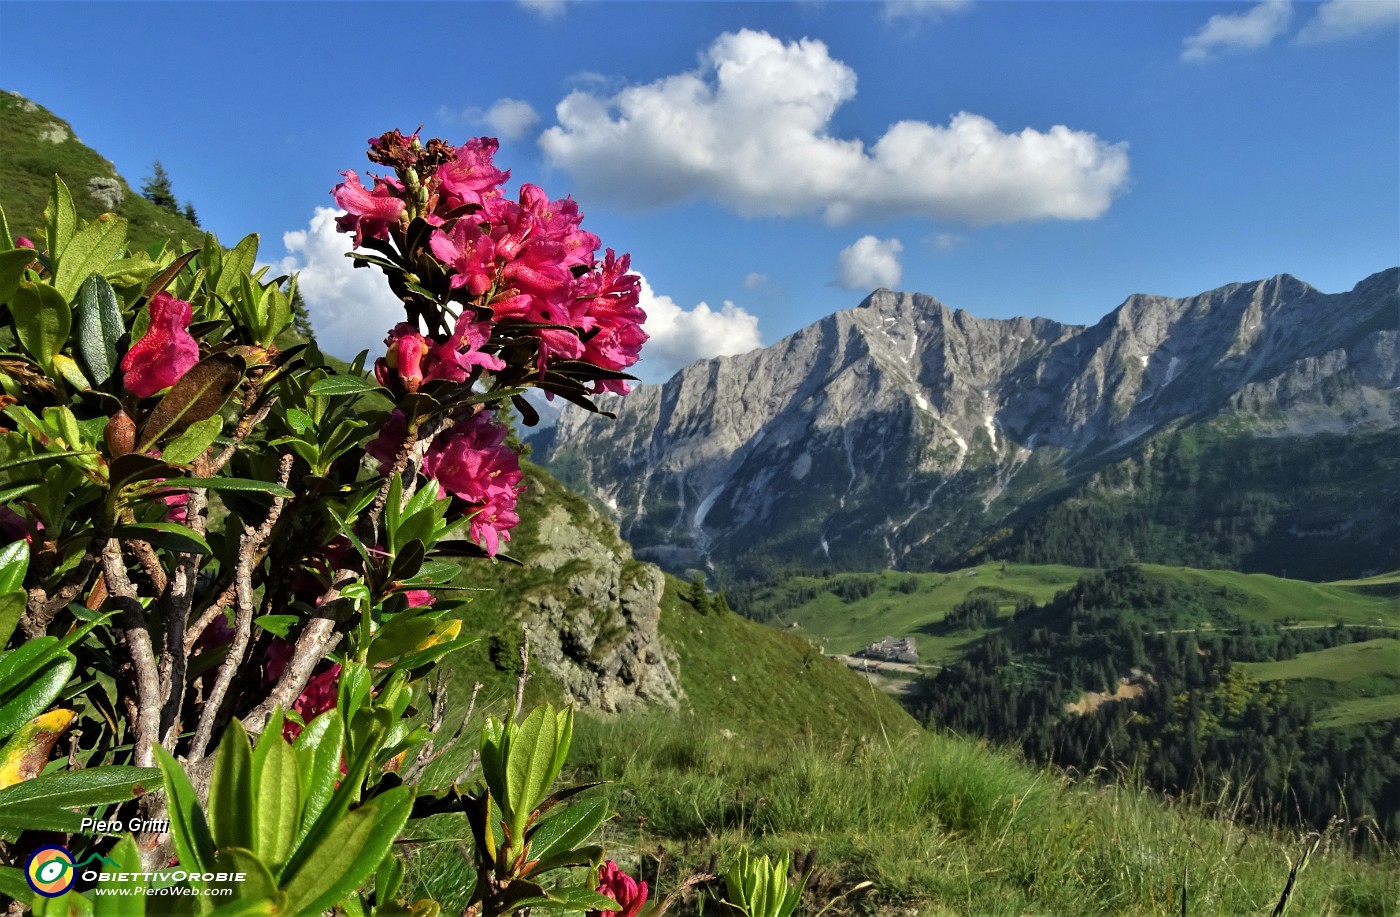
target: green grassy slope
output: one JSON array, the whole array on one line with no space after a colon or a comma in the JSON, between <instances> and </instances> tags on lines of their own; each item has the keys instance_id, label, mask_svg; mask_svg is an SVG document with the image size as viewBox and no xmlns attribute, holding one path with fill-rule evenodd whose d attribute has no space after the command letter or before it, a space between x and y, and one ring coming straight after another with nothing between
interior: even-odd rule
<instances>
[{"instance_id":1,"label":"green grassy slope","mask_svg":"<svg viewBox=\"0 0 1400 917\"><path fill-rule=\"evenodd\" d=\"M128 237L133 249L139 250L175 239L194 247L201 243L202 233L183 217L166 212L145 199L116 172L112 164L75 137L71 126L38 104L7 92L0 91L0 199L13 234L30 237L42 249L43 210L56 172L70 189L79 218L89 221L105 210L87 190L90 178L116 179L123 190L123 200L115 211L128 220Z\"/></svg>"}]
</instances>

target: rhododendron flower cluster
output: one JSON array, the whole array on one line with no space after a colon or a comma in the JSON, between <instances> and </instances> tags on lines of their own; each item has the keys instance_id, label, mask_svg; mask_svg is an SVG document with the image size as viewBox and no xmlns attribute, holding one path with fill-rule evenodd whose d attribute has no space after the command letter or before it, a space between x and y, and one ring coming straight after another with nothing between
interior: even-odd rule
<instances>
[{"instance_id":1,"label":"rhododendron flower cluster","mask_svg":"<svg viewBox=\"0 0 1400 917\"><path fill-rule=\"evenodd\" d=\"M595 890L600 894L611 898L622 908L616 912L589 911L590 917L600 917L605 914L610 914L614 917L635 917L646 903L648 896L648 885L645 881L639 882L620 869L614 861L608 860L599 871L599 887Z\"/></svg>"},{"instance_id":2,"label":"rhododendron flower cluster","mask_svg":"<svg viewBox=\"0 0 1400 917\"><path fill-rule=\"evenodd\" d=\"M174 384L199 361L199 346L188 330L193 316L191 304L162 291L153 296L147 306L149 321L144 335L130 347L120 363L124 388L140 397L148 397Z\"/></svg>"},{"instance_id":3,"label":"rhododendron flower cluster","mask_svg":"<svg viewBox=\"0 0 1400 917\"><path fill-rule=\"evenodd\" d=\"M465 307L449 341L429 341L413 324L401 325L390 334L390 351L377 371L382 383L397 370L407 391L426 378L462 380L455 371L435 376L421 361L430 355L434 366L499 370L492 357L512 330L526 330L537 339L536 369L542 373L558 360L581 360L617 374L636 363L647 336L642 327L639 276L627 273L628 258L608 251L601 265L598 261L599 237L581 228L583 215L571 198L552 200L538 185L524 184L513 199L502 188L509 175L492 162L499 145L493 138L477 138L455 149L437 139L424 143L395 131L370 141L370 160L395 168L395 176L375 176L369 189L353 170L331 193L345 212L336 225L354 236L355 245L381 250L394 240L400 256L431 260L448 275L447 286ZM426 248L407 251L407 231L416 217L430 227ZM592 391L626 392L625 379L594 380Z\"/></svg>"},{"instance_id":4,"label":"rhododendron flower cluster","mask_svg":"<svg viewBox=\"0 0 1400 917\"><path fill-rule=\"evenodd\" d=\"M354 236L357 264L379 266L405 304L407 319L388 331L385 354L374 362L375 379L400 401L368 448L386 475L401 467L419 427L436 408L449 417L431 439L419 470L437 482L441 495L451 494L470 504L472 538L494 556L518 518L514 510L522 479L517 455L505 442L508 432L489 406L465 404L462 392L483 392L500 403L530 385L592 408L588 395L628 393L626 370L636 363L647 337L640 301L640 276L630 273L630 256L607 249L600 260L601 239L581 226L583 215L571 198L553 199L537 185L524 184L513 197L503 189L510 173L495 166L496 140L482 137L457 147L392 131L370 141L369 160L393 170L391 175L363 177L351 170L331 193L344 211L337 228ZM435 407L419 411L418 393L432 394Z\"/></svg>"}]
</instances>

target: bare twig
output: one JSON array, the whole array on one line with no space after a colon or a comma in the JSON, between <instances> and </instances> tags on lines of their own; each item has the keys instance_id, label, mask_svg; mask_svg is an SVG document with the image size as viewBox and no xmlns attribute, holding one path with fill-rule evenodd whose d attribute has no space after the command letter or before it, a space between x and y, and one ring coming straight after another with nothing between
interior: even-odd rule
<instances>
[{"instance_id":1,"label":"bare twig","mask_svg":"<svg viewBox=\"0 0 1400 917\"><path fill-rule=\"evenodd\" d=\"M231 582L215 600L200 616L197 620L191 623L185 628L184 646L187 654L192 650L205 630L229 607L233 604L237 594L237 582Z\"/></svg>"},{"instance_id":2,"label":"bare twig","mask_svg":"<svg viewBox=\"0 0 1400 917\"><path fill-rule=\"evenodd\" d=\"M261 548L268 540L287 503L286 497L275 497L267 516L257 529L245 525L239 548L235 576L236 589L234 635L226 657L220 665L215 681L206 699L190 750L189 760L198 760L204 756L216 725L229 687L242 664L250 642L255 608L253 592L253 573L260 560ZM282 457L279 468L279 483L284 486L289 478L293 460L290 453Z\"/></svg>"},{"instance_id":3,"label":"bare twig","mask_svg":"<svg viewBox=\"0 0 1400 917\"><path fill-rule=\"evenodd\" d=\"M154 767L154 745L158 742L161 710L158 673L146 615L128 576L120 541L114 537L108 539L102 554L102 568L111 599L119 609L119 624L136 676L135 754L133 763L139 767Z\"/></svg>"},{"instance_id":4,"label":"bare twig","mask_svg":"<svg viewBox=\"0 0 1400 917\"><path fill-rule=\"evenodd\" d=\"M522 627L522 640L520 649L521 669L517 679L516 691L513 711L512 720L518 723L524 700L525 687L528 680L529 645L528 630Z\"/></svg>"},{"instance_id":5,"label":"bare twig","mask_svg":"<svg viewBox=\"0 0 1400 917\"><path fill-rule=\"evenodd\" d=\"M349 616L339 621L333 614L334 604L340 601L339 588L350 584L357 575L350 571L338 571L346 575L343 579L338 576L336 585L323 598L319 611L322 616L314 618L305 626L293 649L293 653L281 677L267 697L242 719L248 731L255 734L261 733L274 709L278 707L289 709L297 697L304 691L316 665L339 643L349 625Z\"/></svg>"},{"instance_id":6,"label":"bare twig","mask_svg":"<svg viewBox=\"0 0 1400 917\"><path fill-rule=\"evenodd\" d=\"M149 542L139 539L127 539L126 548L134 555L146 576L151 583L153 595L160 595L165 592L168 582L167 574Z\"/></svg>"},{"instance_id":7,"label":"bare twig","mask_svg":"<svg viewBox=\"0 0 1400 917\"><path fill-rule=\"evenodd\" d=\"M426 743L420 751L416 761L403 776L405 782L412 783L434 762L439 759L458 744L467 735L467 726L473 715L479 693L484 685L478 681L474 686L466 712L460 725L447 741L435 747L435 742ZM445 710L446 695L444 691L435 701L431 729L436 734L440 726ZM470 771L475 765L476 761L475 756L466 769ZM441 702L441 715L439 711L439 702ZM463 778L459 777L458 782Z\"/></svg>"},{"instance_id":8,"label":"bare twig","mask_svg":"<svg viewBox=\"0 0 1400 917\"><path fill-rule=\"evenodd\" d=\"M67 581L50 596L41 587L28 590L27 608L20 621L20 630L30 639L42 636L55 616L87 588L99 566L103 541L99 538L95 538L80 562L68 576Z\"/></svg>"}]
</instances>

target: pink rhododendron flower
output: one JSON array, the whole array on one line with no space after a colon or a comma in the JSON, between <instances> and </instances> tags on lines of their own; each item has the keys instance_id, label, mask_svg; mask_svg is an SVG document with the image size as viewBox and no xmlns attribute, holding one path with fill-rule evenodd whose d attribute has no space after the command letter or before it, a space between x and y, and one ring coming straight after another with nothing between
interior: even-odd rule
<instances>
[{"instance_id":1,"label":"pink rhododendron flower","mask_svg":"<svg viewBox=\"0 0 1400 917\"><path fill-rule=\"evenodd\" d=\"M497 372L506 366L499 357L483 352L478 348L488 342L491 331L490 321L475 321L471 312L465 310L457 321L452 335L446 342L434 343L406 322L398 324L386 340L388 351L385 357L376 361L375 374L380 383L390 385L396 376L406 391L415 393L424 381L441 380L465 382L475 366Z\"/></svg>"},{"instance_id":2,"label":"pink rhododendron flower","mask_svg":"<svg viewBox=\"0 0 1400 917\"><path fill-rule=\"evenodd\" d=\"M334 188L332 193L336 202L347 214L336 219L337 230L354 233L354 245L359 248L364 238L383 239L388 238L388 226L397 221L405 208L405 203L398 195L403 192L398 180L375 177L373 190L364 188L357 173L351 169L342 172L346 180Z\"/></svg>"},{"instance_id":3,"label":"pink rhododendron flower","mask_svg":"<svg viewBox=\"0 0 1400 917\"><path fill-rule=\"evenodd\" d=\"M640 275L628 273L631 258L626 253L617 259L612 249L608 249L600 269L579 279L580 301L586 303L589 317L598 331L584 342L583 360L606 369L622 371L639 361L641 346L650 338L642 327L647 315L639 306L640 292ZM625 380L599 380L594 382L594 391L611 391L625 395L628 390Z\"/></svg>"},{"instance_id":4,"label":"pink rhododendron flower","mask_svg":"<svg viewBox=\"0 0 1400 917\"><path fill-rule=\"evenodd\" d=\"M404 590L403 594L407 600L408 607L412 608L417 607L427 607L433 605L435 600L433 595L429 590L421 589Z\"/></svg>"},{"instance_id":5,"label":"pink rhododendron flower","mask_svg":"<svg viewBox=\"0 0 1400 917\"><path fill-rule=\"evenodd\" d=\"M22 248L35 249L34 243L26 237L21 236L14 239L14 246L17 248Z\"/></svg>"},{"instance_id":6,"label":"pink rhododendron flower","mask_svg":"<svg viewBox=\"0 0 1400 917\"><path fill-rule=\"evenodd\" d=\"M621 870L614 861L608 860L599 871L599 885L597 893L611 898L621 906L621 910L616 912L590 911L588 917L603 917L607 915L614 917L635 917L646 903L648 896L648 883L639 882Z\"/></svg>"},{"instance_id":7,"label":"pink rhododendron flower","mask_svg":"<svg viewBox=\"0 0 1400 917\"><path fill-rule=\"evenodd\" d=\"M497 269L495 242L477 223L470 219L461 219L454 224L450 232L435 231L430 240L430 248L435 257L455 272L448 283L451 289L466 288L471 296L478 296L490 289Z\"/></svg>"},{"instance_id":8,"label":"pink rhododendron flower","mask_svg":"<svg viewBox=\"0 0 1400 917\"><path fill-rule=\"evenodd\" d=\"M439 214L445 214L468 204L482 205L501 196L499 186L508 180L510 173L496 168L492 160L500 145L495 138L482 137L472 139L456 150L452 159L437 168L436 177L441 192Z\"/></svg>"},{"instance_id":9,"label":"pink rhododendron flower","mask_svg":"<svg viewBox=\"0 0 1400 917\"><path fill-rule=\"evenodd\" d=\"M558 244L562 250L562 263L569 267L579 265L591 267L595 260L594 254L601 244L601 240L594 234L579 228L583 217L572 198L550 201L544 190L532 184L523 184L520 191L519 208L531 219L535 236Z\"/></svg>"},{"instance_id":10,"label":"pink rhododendron flower","mask_svg":"<svg viewBox=\"0 0 1400 917\"><path fill-rule=\"evenodd\" d=\"M520 522L515 508L523 477L518 454L505 443L509 429L495 421L491 413L482 411L438 435L431 444L424 461L424 472L438 482L440 495L451 493L477 508L471 519L471 536L493 556L498 552L500 539L509 540L508 530Z\"/></svg>"},{"instance_id":11,"label":"pink rhododendron flower","mask_svg":"<svg viewBox=\"0 0 1400 917\"><path fill-rule=\"evenodd\" d=\"M148 303L149 324L143 337L128 349L120 364L125 388L140 397L148 397L176 382L199 361L199 345L187 330L193 317L190 303L177 299L165 292L159 292Z\"/></svg>"}]
</instances>

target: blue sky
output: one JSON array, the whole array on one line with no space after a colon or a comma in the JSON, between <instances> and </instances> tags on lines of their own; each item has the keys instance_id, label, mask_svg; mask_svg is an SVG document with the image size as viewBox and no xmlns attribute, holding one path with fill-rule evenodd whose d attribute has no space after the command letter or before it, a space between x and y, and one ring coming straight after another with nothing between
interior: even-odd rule
<instances>
[{"instance_id":1,"label":"blue sky","mask_svg":"<svg viewBox=\"0 0 1400 917\"><path fill-rule=\"evenodd\" d=\"M940 1L936 2L650 3L536 1L529 3L0 3L0 85L49 107L136 185L160 158L175 188L225 242L259 231L268 261L302 269L319 331L339 349L376 344L392 311L367 271L348 277L324 212L340 169L365 170L364 140L393 126L455 141L486 133L502 137L498 163L556 195L573 194L603 243L629 252L648 283L655 345L639 369L655 380L690 358L770 343L828 313L855 305L876 285L925 292L979 316L1043 315L1069 322L1091 323L1134 292L1179 296L1287 272L1333 293L1400 259L1400 0L1304 3Z\"/></svg>"}]
</instances>

